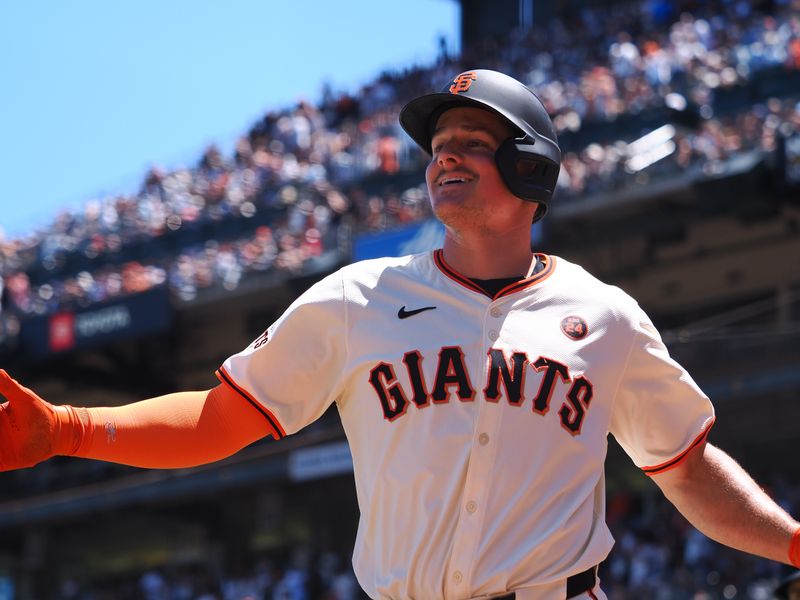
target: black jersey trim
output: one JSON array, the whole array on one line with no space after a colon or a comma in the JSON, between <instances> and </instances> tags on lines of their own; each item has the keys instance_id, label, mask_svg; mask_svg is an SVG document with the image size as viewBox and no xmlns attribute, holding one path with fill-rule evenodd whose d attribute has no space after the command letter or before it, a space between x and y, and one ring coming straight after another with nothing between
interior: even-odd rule
<instances>
[{"instance_id":1,"label":"black jersey trim","mask_svg":"<svg viewBox=\"0 0 800 600\"><path fill-rule=\"evenodd\" d=\"M545 254L536 254L537 259L543 266L543 268L530 277L510 285L502 289L495 295L495 299L517 292L540 283L551 275L555 268L555 258Z\"/></svg>"},{"instance_id":2,"label":"black jersey trim","mask_svg":"<svg viewBox=\"0 0 800 600\"><path fill-rule=\"evenodd\" d=\"M489 296L485 290L467 278L461 275L446 263L443 258L443 250L439 249L434 251L434 255L433 256L436 266L447 276L463 286L473 291Z\"/></svg>"},{"instance_id":3,"label":"black jersey trim","mask_svg":"<svg viewBox=\"0 0 800 600\"><path fill-rule=\"evenodd\" d=\"M679 455L668 461L654 466L643 467L642 470L648 476L665 472L678 466L688 455L691 451L705 440L709 433L715 421L713 417L706 427L704 431L682 452Z\"/></svg>"},{"instance_id":4,"label":"black jersey trim","mask_svg":"<svg viewBox=\"0 0 800 600\"><path fill-rule=\"evenodd\" d=\"M276 440L282 439L286 434L276 417L265 407L257 401L243 388L236 383L230 375L224 368L224 366L221 366L216 372L217 377L224 383L230 387L256 408L267 420L274 431L273 434Z\"/></svg>"},{"instance_id":5,"label":"black jersey trim","mask_svg":"<svg viewBox=\"0 0 800 600\"><path fill-rule=\"evenodd\" d=\"M544 266L530 277L504 287L493 296L481 287L468 278L460 274L454 269L443 259L443 249L438 249L433 252L434 264L448 277L463 286L471 290L482 294L494 300L499 298L522 290L541 282L551 275L555 269L555 257L544 254L536 253L537 260Z\"/></svg>"}]
</instances>

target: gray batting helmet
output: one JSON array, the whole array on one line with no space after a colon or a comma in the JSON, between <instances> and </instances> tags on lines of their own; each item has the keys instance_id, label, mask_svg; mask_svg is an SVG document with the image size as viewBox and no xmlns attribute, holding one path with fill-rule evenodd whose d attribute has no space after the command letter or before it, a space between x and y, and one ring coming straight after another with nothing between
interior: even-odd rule
<instances>
[{"instance_id":1,"label":"gray batting helmet","mask_svg":"<svg viewBox=\"0 0 800 600\"><path fill-rule=\"evenodd\" d=\"M497 114L516 130L517 136L504 141L496 151L495 160L502 178L513 194L525 200L539 203L534 222L542 218L554 193L559 172L561 155L554 126L542 103L533 91L510 76L492 70L476 69L460 73L438 93L424 95L408 102L400 113L400 124L412 139L427 153L432 154L431 142L436 121L443 112L453 107L478 107Z\"/></svg>"}]
</instances>

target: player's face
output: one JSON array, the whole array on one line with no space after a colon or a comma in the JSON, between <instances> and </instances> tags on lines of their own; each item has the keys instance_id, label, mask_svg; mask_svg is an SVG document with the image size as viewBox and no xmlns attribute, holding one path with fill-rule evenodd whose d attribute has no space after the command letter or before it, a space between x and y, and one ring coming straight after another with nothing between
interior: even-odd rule
<instances>
[{"instance_id":1,"label":"player's face","mask_svg":"<svg viewBox=\"0 0 800 600\"><path fill-rule=\"evenodd\" d=\"M513 195L503 181L495 162L495 152L503 141L514 134L512 129L502 120L492 113L478 108L458 107L444 112L438 119L432 140L432 159L426 170L426 179L433 210L437 217L446 225L458 230L477 227L483 230L499 229L502 221L518 223L520 219L530 219L526 214L533 211L534 204L522 200Z\"/></svg>"}]
</instances>

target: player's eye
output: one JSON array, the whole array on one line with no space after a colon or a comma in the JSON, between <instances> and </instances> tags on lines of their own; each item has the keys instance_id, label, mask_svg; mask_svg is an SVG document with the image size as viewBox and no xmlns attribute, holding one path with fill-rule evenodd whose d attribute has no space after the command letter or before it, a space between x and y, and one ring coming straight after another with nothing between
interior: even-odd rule
<instances>
[{"instance_id":1,"label":"player's eye","mask_svg":"<svg viewBox=\"0 0 800 600\"><path fill-rule=\"evenodd\" d=\"M468 140L466 146L474 148L484 148L489 146L488 142L482 139L478 138L473 138Z\"/></svg>"}]
</instances>

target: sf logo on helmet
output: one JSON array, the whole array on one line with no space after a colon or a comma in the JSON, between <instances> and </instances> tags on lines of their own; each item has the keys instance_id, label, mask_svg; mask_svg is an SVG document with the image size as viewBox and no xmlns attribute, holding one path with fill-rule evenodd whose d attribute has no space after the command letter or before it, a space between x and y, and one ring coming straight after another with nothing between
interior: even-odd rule
<instances>
[{"instance_id":1,"label":"sf logo on helmet","mask_svg":"<svg viewBox=\"0 0 800 600\"><path fill-rule=\"evenodd\" d=\"M477 76L475 72L464 72L456 77L453 84L449 88L450 93L455 94L468 91L473 81L477 79Z\"/></svg>"}]
</instances>

